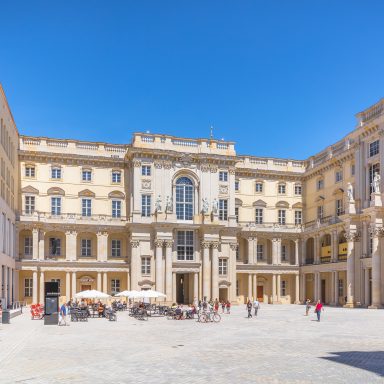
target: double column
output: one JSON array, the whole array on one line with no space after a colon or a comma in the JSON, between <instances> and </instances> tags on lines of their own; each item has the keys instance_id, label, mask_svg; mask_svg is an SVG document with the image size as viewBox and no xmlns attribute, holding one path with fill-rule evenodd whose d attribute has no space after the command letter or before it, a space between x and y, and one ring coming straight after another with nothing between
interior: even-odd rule
<instances>
[{"instance_id":1,"label":"double column","mask_svg":"<svg viewBox=\"0 0 384 384\"><path fill-rule=\"evenodd\" d=\"M140 243L139 240L130 240L131 248L130 268L131 280L130 289L133 290L138 290L139 273L140 263L140 252L139 247Z\"/></svg>"},{"instance_id":2,"label":"double column","mask_svg":"<svg viewBox=\"0 0 384 384\"><path fill-rule=\"evenodd\" d=\"M172 258L173 240L166 240L165 243L166 250L165 261L166 276L165 277L165 292L168 301L172 301L177 299L172 297Z\"/></svg>"},{"instance_id":3,"label":"double column","mask_svg":"<svg viewBox=\"0 0 384 384\"><path fill-rule=\"evenodd\" d=\"M218 254L219 246L219 242L213 242L212 245L212 296L212 300L219 299L219 284L218 280L219 272L219 263Z\"/></svg>"},{"instance_id":4,"label":"double column","mask_svg":"<svg viewBox=\"0 0 384 384\"><path fill-rule=\"evenodd\" d=\"M201 247L203 250L203 265L202 270L203 274L202 279L202 291L203 298L205 298L209 300L211 298L210 291L210 272L211 268L210 263L210 243L206 241L202 241L201 243Z\"/></svg>"},{"instance_id":5,"label":"double column","mask_svg":"<svg viewBox=\"0 0 384 384\"><path fill-rule=\"evenodd\" d=\"M248 242L248 264L257 264L257 237L252 236L247 238Z\"/></svg>"},{"instance_id":6,"label":"double column","mask_svg":"<svg viewBox=\"0 0 384 384\"><path fill-rule=\"evenodd\" d=\"M155 278L156 290L163 293L164 292L163 263L163 250L164 240L158 239L156 239L154 243L155 245Z\"/></svg>"},{"instance_id":7,"label":"double column","mask_svg":"<svg viewBox=\"0 0 384 384\"><path fill-rule=\"evenodd\" d=\"M272 263L273 265L277 265L281 264L281 238L273 238L272 241Z\"/></svg>"},{"instance_id":8,"label":"double column","mask_svg":"<svg viewBox=\"0 0 384 384\"><path fill-rule=\"evenodd\" d=\"M355 288L355 251L354 253L355 242L359 241L359 233L351 231L346 233L345 237L347 241L347 300L346 307L353 307L355 302L354 294Z\"/></svg>"}]
</instances>

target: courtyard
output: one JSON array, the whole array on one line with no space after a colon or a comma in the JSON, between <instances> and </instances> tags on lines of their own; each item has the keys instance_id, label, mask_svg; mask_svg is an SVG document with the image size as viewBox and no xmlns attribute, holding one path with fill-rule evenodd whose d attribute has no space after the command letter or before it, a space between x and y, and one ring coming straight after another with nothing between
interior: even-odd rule
<instances>
[{"instance_id":1,"label":"courtyard","mask_svg":"<svg viewBox=\"0 0 384 384\"><path fill-rule=\"evenodd\" d=\"M68 327L44 326L43 321L31 320L28 312L12 320L11 325L2 325L0 331L0 375L2 383L97 383L101 382L136 383L308 383L316 382L337 383L383 383L384 370L383 311L361 309L325 308L321 323L316 322L313 310L308 318L304 316L304 306L294 305L263 305L257 318L247 319L245 306L233 307L230 315L224 314L220 323L201 324L193 320L168 320L162 317L141 321L129 317L127 312L118 312L118 322L95 318L83 323L71 323Z\"/></svg>"}]
</instances>

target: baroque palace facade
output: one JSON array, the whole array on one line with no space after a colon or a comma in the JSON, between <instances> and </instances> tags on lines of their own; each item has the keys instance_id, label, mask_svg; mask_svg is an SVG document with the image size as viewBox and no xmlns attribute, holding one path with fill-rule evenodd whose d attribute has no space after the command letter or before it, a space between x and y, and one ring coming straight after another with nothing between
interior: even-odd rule
<instances>
[{"instance_id":1,"label":"baroque palace facade","mask_svg":"<svg viewBox=\"0 0 384 384\"><path fill-rule=\"evenodd\" d=\"M62 139L20 136L18 164L14 171L16 203L12 208L17 218L17 232L15 236L16 264L12 297L29 303L43 301L44 281L59 281L61 294L68 299L82 289L97 289L111 294L127 289L155 289L166 293L168 302L190 302L196 297L228 299L233 303L242 303L248 298L257 297L265 303L300 303L307 298L335 305L381 307L384 300L384 243L382 191L380 172L384 158L384 100L358 114L358 126L342 140L304 161L236 155L234 142L209 139L189 139L160 134L135 133L130 144L113 144Z\"/></svg>"}]
</instances>

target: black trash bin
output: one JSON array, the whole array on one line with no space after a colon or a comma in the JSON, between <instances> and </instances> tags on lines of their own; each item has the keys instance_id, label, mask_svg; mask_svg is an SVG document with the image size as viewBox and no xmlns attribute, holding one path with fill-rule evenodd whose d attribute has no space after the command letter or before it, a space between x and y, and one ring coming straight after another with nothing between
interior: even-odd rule
<instances>
[{"instance_id":1,"label":"black trash bin","mask_svg":"<svg viewBox=\"0 0 384 384\"><path fill-rule=\"evenodd\" d=\"M3 310L2 313L2 323L5 324L10 324L10 311L8 310Z\"/></svg>"}]
</instances>

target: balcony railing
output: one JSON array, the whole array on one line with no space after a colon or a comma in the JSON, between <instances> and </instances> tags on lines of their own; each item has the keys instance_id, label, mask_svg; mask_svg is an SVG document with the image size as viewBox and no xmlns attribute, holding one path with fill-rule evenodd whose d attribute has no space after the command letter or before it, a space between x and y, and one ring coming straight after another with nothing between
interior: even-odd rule
<instances>
[{"instance_id":1,"label":"balcony railing","mask_svg":"<svg viewBox=\"0 0 384 384\"><path fill-rule=\"evenodd\" d=\"M325 217L316 219L305 223L303 227L304 227L304 230L309 230L338 223L341 222L340 218L337 216L327 216Z\"/></svg>"},{"instance_id":2,"label":"balcony railing","mask_svg":"<svg viewBox=\"0 0 384 384\"><path fill-rule=\"evenodd\" d=\"M338 261L346 261L347 259L347 255L345 254L341 254L343 255L338 255Z\"/></svg>"},{"instance_id":3,"label":"balcony railing","mask_svg":"<svg viewBox=\"0 0 384 384\"><path fill-rule=\"evenodd\" d=\"M302 225L293 224L291 223L281 224L274 222L264 222L260 223L245 221L240 221L239 220L238 225L246 228L250 230L257 229L269 229L274 231L289 230L294 230L297 232L302 232Z\"/></svg>"},{"instance_id":4,"label":"balcony railing","mask_svg":"<svg viewBox=\"0 0 384 384\"><path fill-rule=\"evenodd\" d=\"M323 263L330 263L331 261L331 256L323 256L321 257L320 258L320 262Z\"/></svg>"}]
</instances>

